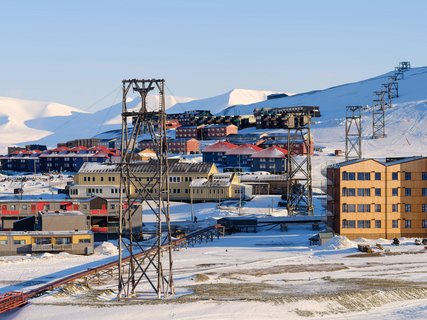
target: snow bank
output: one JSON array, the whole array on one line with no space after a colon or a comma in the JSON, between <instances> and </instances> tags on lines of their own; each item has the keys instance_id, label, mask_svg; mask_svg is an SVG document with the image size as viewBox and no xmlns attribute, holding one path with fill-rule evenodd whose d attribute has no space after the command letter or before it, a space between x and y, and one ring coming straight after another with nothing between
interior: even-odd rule
<instances>
[{"instance_id":1,"label":"snow bank","mask_svg":"<svg viewBox=\"0 0 427 320\"><path fill-rule=\"evenodd\" d=\"M118 254L118 248L113 244L109 242L104 242L101 245L97 246L94 250L94 254L97 255L107 255L109 256Z\"/></svg>"},{"instance_id":2,"label":"snow bank","mask_svg":"<svg viewBox=\"0 0 427 320\"><path fill-rule=\"evenodd\" d=\"M332 238L324 245L322 246L326 249L333 250L338 250L343 249L356 247L356 244L348 239L347 237L343 236L335 236Z\"/></svg>"}]
</instances>

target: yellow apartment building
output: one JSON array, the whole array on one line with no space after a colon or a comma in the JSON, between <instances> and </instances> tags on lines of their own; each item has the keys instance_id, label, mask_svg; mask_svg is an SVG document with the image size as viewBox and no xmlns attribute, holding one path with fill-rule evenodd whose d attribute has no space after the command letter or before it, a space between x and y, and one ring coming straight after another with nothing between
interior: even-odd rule
<instances>
[{"instance_id":1,"label":"yellow apartment building","mask_svg":"<svg viewBox=\"0 0 427 320\"><path fill-rule=\"evenodd\" d=\"M369 159L353 160L329 166L327 170L327 204L328 222L334 231L351 239L355 239L361 237L374 239L379 238L391 239L395 237L427 237L427 157L409 157L407 158L387 158L383 160Z\"/></svg>"}]
</instances>

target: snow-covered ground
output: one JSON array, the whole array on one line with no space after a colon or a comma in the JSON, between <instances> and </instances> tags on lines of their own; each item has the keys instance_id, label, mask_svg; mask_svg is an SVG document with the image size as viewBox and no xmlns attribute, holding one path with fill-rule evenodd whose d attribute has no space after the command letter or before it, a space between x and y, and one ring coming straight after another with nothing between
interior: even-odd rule
<instances>
[{"instance_id":1,"label":"snow-covered ground","mask_svg":"<svg viewBox=\"0 0 427 320\"><path fill-rule=\"evenodd\" d=\"M13 199L21 199L21 195L14 195L14 189L22 188L23 190L22 199L61 199L67 196L64 194L58 194L57 190L65 188L67 182L73 181L73 177L69 175L43 175L40 174L36 175L14 175L12 176L0 175L0 200Z\"/></svg>"},{"instance_id":2,"label":"snow-covered ground","mask_svg":"<svg viewBox=\"0 0 427 320\"><path fill-rule=\"evenodd\" d=\"M30 305L8 314L5 319L90 319L94 318L113 319L121 318L128 319L149 315L151 319L358 319L407 319L425 319L427 315L427 287L425 281L427 254L423 246L415 246L412 239L403 239L400 247L391 246L389 240L368 241L360 238L357 242L338 237L321 247L308 247L308 239L313 233L310 225L291 225L287 232L280 232L277 228L253 233L234 234L194 248L180 250L174 253L175 286L178 294L163 302L138 301L124 305L115 300L116 283L113 278L101 284L92 284L90 289L81 286L69 287L32 300ZM2 292L9 288L19 288L19 282L30 284L50 281L59 274L66 273L65 269L77 270L99 261L109 261L115 257L101 254L111 252L108 245L96 256L83 257L61 254L57 256L2 258L0 262ZM373 247L378 241L383 247L382 254L371 256L361 254L356 250L357 243L370 243Z\"/></svg>"}]
</instances>

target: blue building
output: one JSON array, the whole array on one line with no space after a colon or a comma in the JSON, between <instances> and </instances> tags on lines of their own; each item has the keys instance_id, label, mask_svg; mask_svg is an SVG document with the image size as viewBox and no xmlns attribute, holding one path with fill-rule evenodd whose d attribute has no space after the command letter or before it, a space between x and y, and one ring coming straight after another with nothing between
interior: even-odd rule
<instances>
[{"instance_id":1,"label":"blue building","mask_svg":"<svg viewBox=\"0 0 427 320\"><path fill-rule=\"evenodd\" d=\"M37 173L41 172L40 169L39 153L31 153L18 154L14 154L6 156L0 158L1 170L7 171L28 172Z\"/></svg>"},{"instance_id":2,"label":"blue building","mask_svg":"<svg viewBox=\"0 0 427 320\"><path fill-rule=\"evenodd\" d=\"M273 174L281 174L287 172L286 164L287 150L276 146L273 146L266 149L257 152L252 155L252 164L251 162L252 171L265 171L269 172Z\"/></svg>"},{"instance_id":3,"label":"blue building","mask_svg":"<svg viewBox=\"0 0 427 320\"><path fill-rule=\"evenodd\" d=\"M228 142L221 141L214 144L208 146L203 150L202 151L203 158L203 162L212 162L216 164L218 166L227 166L225 154L229 151L238 147L238 146Z\"/></svg>"},{"instance_id":4,"label":"blue building","mask_svg":"<svg viewBox=\"0 0 427 320\"><path fill-rule=\"evenodd\" d=\"M226 163L227 167L251 167L252 160L251 158L254 153L262 150L263 149L255 145L248 144L244 144L230 150L225 153Z\"/></svg>"}]
</instances>

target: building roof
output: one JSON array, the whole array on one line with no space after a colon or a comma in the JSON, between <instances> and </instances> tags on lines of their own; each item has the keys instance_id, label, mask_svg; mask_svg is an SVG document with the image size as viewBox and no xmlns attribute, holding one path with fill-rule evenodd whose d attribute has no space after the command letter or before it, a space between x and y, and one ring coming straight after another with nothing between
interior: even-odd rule
<instances>
[{"instance_id":1,"label":"building roof","mask_svg":"<svg viewBox=\"0 0 427 320\"><path fill-rule=\"evenodd\" d=\"M169 166L169 171L171 174L176 173L209 173L214 165L213 163L195 163L173 162L170 161ZM120 168L118 164L112 164L87 162L80 168L79 173L120 173ZM154 173L158 171L157 161L154 160L147 163L139 162L131 163L132 171L136 173Z\"/></svg>"},{"instance_id":2,"label":"building roof","mask_svg":"<svg viewBox=\"0 0 427 320\"><path fill-rule=\"evenodd\" d=\"M242 145L237 147L226 152L226 155L251 155L258 151L264 150L263 149L255 145L249 144L244 144Z\"/></svg>"},{"instance_id":3,"label":"building roof","mask_svg":"<svg viewBox=\"0 0 427 320\"><path fill-rule=\"evenodd\" d=\"M232 124L208 124L210 125L206 125L205 124L204 129L207 128L207 129L214 128L222 128L232 126L237 128L238 127Z\"/></svg>"},{"instance_id":4,"label":"building roof","mask_svg":"<svg viewBox=\"0 0 427 320\"><path fill-rule=\"evenodd\" d=\"M238 146L234 144L227 142L223 141L219 141L219 142L213 144L206 147L202 152L226 152L233 149L237 148Z\"/></svg>"},{"instance_id":5,"label":"building roof","mask_svg":"<svg viewBox=\"0 0 427 320\"><path fill-rule=\"evenodd\" d=\"M190 187L226 187L230 186L233 180L234 174L235 173L218 173L213 175L208 179L204 178L200 179L193 179L191 183L190 182Z\"/></svg>"},{"instance_id":6,"label":"building roof","mask_svg":"<svg viewBox=\"0 0 427 320\"><path fill-rule=\"evenodd\" d=\"M41 211L41 214L44 216L83 216L86 215L79 211Z\"/></svg>"},{"instance_id":7,"label":"building roof","mask_svg":"<svg viewBox=\"0 0 427 320\"><path fill-rule=\"evenodd\" d=\"M12 235L10 236L19 235L40 236L53 236L58 235L87 234L93 234L93 232L89 230L79 230L77 231L0 231L0 235Z\"/></svg>"},{"instance_id":8,"label":"building roof","mask_svg":"<svg viewBox=\"0 0 427 320\"><path fill-rule=\"evenodd\" d=\"M339 168L343 167L357 163L360 163L366 161L374 161L385 166L390 166L399 164L418 160L426 158L427 157L417 156L411 156L413 157L398 158L394 158L394 159L390 158L382 159L367 158L361 159L354 159L338 163L332 164L328 167L333 168Z\"/></svg>"},{"instance_id":9,"label":"building roof","mask_svg":"<svg viewBox=\"0 0 427 320\"><path fill-rule=\"evenodd\" d=\"M277 146L273 146L268 148L257 152L252 155L252 158L286 158L287 153L288 153L286 149L281 148Z\"/></svg>"}]
</instances>

